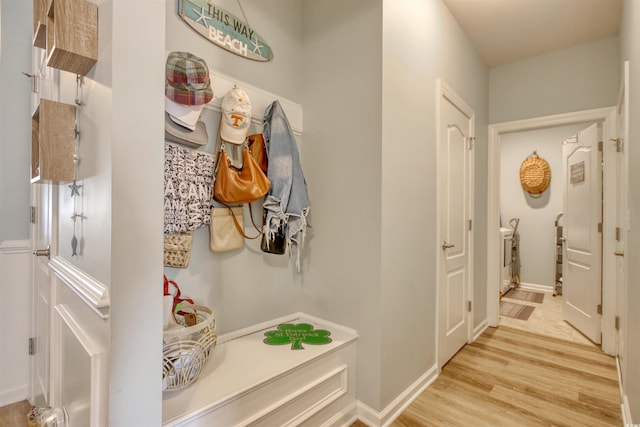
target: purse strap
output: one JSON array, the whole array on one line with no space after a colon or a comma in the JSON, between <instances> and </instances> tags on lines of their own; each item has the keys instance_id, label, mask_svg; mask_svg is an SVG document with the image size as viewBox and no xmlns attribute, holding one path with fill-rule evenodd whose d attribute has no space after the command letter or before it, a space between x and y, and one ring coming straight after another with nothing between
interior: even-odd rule
<instances>
[{"instance_id":1,"label":"purse strap","mask_svg":"<svg viewBox=\"0 0 640 427\"><path fill-rule=\"evenodd\" d=\"M228 208L231 215L233 219L234 224L237 230L243 237L247 239L254 240L262 236L262 230L256 226L253 218L252 209L251 203L248 204L249 206L251 221L254 227L258 233L255 237L251 237L246 234L243 229L243 226L240 224L235 215L232 208L226 204L222 203Z\"/></svg>"}]
</instances>

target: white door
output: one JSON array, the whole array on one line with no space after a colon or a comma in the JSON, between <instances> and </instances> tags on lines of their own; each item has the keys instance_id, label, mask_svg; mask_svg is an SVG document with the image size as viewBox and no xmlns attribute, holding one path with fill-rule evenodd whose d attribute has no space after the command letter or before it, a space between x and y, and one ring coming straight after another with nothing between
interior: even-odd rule
<instances>
[{"instance_id":1,"label":"white door","mask_svg":"<svg viewBox=\"0 0 640 427\"><path fill-rule=\"evenodd\" d=\"M563 274L563 318L595 343L601 343L601 326L602 274L601 256L602 250L602 155L598 148L598 141L601 141L601 124L595 123L573 137L563 141L563 177L564 181L563 198L564 225Z\"/></svg>"},{"instance_id":2,"label":"white door","mask_svg":"<svg viewBox=\"0 0 640 427\"><path fill-rule=\"evenodd\" d=\"M471 181L473 173L472 150L474 123L474 113L451 89L441 82L439 106L439 130L437 151L438 183L438 217L439 253L438 296L439 366L442 367L469 339L470 312L471 212L473 204L473 198Z\"/></svg>"},{"instance_id":3,"label":"white door","mask_svg":"<svg viewBox=\"0 0 640 427\"><path fill-rule=\"evenodd\" d=\"M30 230L31 248L34 253L31 265L32 274L31 293L32 300L31 307L31 321L32 341L30 350L32 354L30 378L30 393L31 403L37 406L48 406L50 402L50 372L51 306L52 290L51 292L52 273L49 267L51 248L53 244L53 236L57 223L57 212L53 207L53 202L57 194L55 186L49 183L36 183L30 185L32 213ZM57 95L58 86L56 74L46 67L42 66L46 53L40 49L33 49L32 59L33 63L32 73L38 77L38 83L32 91L32 112L38 104L41 97L51 99ZM37 175L36 165L31 164L31 175Z\"/></svg>"},{"instance_id":4,"label":"white door","mask_svg":"<svg viewBox=\"0 0 640 427\"><path fill-rule=\"evenodd\" d=\"M52 186L48 184L31 184L31 197L33 209L31 231L31 246L34 251L40 250L39 255L32 258L32 335L31 352L33 356L31 363L31 403L37 406L47 406L49 402L49 349L50 331L51 273L48 265L49 257L47 253L51 243L51 214Z\"/></svg>"},{"instance_id":5,"label":"white door","mask_svg":"<svg viewBox=\"0 0 640 427\"><path fill-rule=\"evenodd\" d=\"M54 287L55 277L50 262L57 252L58 244L57 238L58 218L58 184L47 182L31 183L31 247L33 251L31 287L32 291L31 326L33 341L30 349L32 354L30 378L31 396L31 403L38 407L52 407L54 385L59 377L58 364L52 363L52 346L56 346L52 328L53 322L52 316L55 297ZM37 90L32 95L32 111L37 106L41 98L57 100L59 93L59 72L44 66L44 49L33 49L33 74L38 76ZM49 422L56 421L60 427L65 426L63 412L51 409L45 417ZM34 169L32 173L37 174Z\"/></svg>"}]
</instances>

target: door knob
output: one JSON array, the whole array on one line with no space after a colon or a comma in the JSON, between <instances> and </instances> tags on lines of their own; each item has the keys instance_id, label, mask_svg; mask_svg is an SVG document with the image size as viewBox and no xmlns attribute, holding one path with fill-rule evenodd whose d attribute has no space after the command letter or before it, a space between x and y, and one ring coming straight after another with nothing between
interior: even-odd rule
<instances>
[{"instance_id":1,"label":"door knob","mask_svg":"<svg viewBox=\"0 0 640 427\"><path fill-rule=\"evenodd\" d=\"M442 250L444 251L450 248L452 248L456 246L453 244L449 244L445 241L443 241L442 244Z\"/></svg>"},{"instance_id":2,"label":"door knob","mask_svg":"<svg viewBox=\"0 0 640 427\"><path fill-rule=\"evenodd\" d=\"M36 256L46 256L49 260L50 258L50 247L49 245L44 249L35 250L31 253Z\"/></svg>"},{"instance_id":3,"label":"door knob","mask_svg":"<svg viewBox=\"0 0 640 427\"><path fill-rule=\"evenodd\" d=\"M624 257L624 252L622 251L614 251L614 255L617 256Z\"/></svg>"}]
</instances>

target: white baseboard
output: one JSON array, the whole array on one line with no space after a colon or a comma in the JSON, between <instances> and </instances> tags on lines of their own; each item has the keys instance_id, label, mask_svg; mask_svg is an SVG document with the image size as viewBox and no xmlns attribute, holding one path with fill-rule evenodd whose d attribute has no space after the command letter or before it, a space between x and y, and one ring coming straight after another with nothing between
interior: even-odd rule
<instances>
[{"instance_id":1,"label":"white baseboard","mask_svg":"<svg viewBox=\"0 0 640 427\"><path fill-rule=\"evenodd\" d=\"M621 412L623 424L625 426L633 424L629 406L628 398L624 389L622 385L622 375L620 363L620 358L616 356L616 363L618 378L618 382L620 387L621 401Z\"/></svg>"},{"instance_id":2,"label":"white baseboard","mask_svg":"<svg viewBox=\"0 0 640 427\"><path fill-rule=\"evenodd\" d=\"M472 342L476 340L488 327L489 326L488 322L489 321L485 318L479 325L474 328L473 333Z\"/></svg>"},{"instance_id":3,"label":"white baseboard","mask_svg":"<svg viewBox=\"0 0 640 427\"><path fill-rule=\"evenodd\" d=\"M4 390L0 392L0 407L19 402L23 400L28 399L29 395L28 387L26 384L25 386L17 388L10 390Z\"/></svg>"},{"instance_id":4,"label":"white baseboard","mask_svg":"<svg viewBox=\"0 0 640 427\"><path fill-rule=\"evenodd\" d=\"M355 401L344 408L328 420L322 424L322 427L335 427L339 426L343 427L347 427L351 426L354 422L358 420L357 411L357 403Z\"/></svg>"},{"instance_id":5,"label":"white baseboard","mask_svg":"<svg viewBox=\"0 0 640 427\"><path fill-rule=\"evenodd\" d=\"M521 282L519 287L520 288L518 289L535 291L552 293L553 291L553 286L536 284L530 283Z\"/></svg>"},{"instance_id":6,"label":"white baseboard","mask_svg":"<svg viewBox=\"0 0 640 427\"><path fill-rule=\"evenodd\" d=\"M437 365L433 365L430 369L412 384L392 402L386 408L379 412L370 407L362 402L358 401L358 419L370 427L387 427L430 385L435 381L438 375Z\"/></svg>"},{"instance_id":7,"label":"white baseboard","mask_svg":"<svg viewBox=\"0 0 640 427\"><path fill-rule=\"evenodd\" d=\"M358 401L357 403L358 407L358 419L363 423L370 427L379 427L382 425L380 413L362 402Z\"/></svg>"},{"instance_id":8,"label":"white baseboard","mask_svg":"<svg viewBox=\"0 0 640 427\"><path fill-rule=\"evenodd\" d=\"M630 412L628 399L626 393L622 398L621 409L623 425L625 426L630 425L628 426L634 425Z\"/></svg>"}]
</instances>

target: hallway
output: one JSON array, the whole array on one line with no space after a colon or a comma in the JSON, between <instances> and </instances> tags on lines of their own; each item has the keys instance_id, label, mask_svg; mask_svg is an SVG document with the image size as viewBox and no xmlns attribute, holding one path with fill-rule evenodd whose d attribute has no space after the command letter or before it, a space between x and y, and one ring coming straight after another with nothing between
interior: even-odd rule
<instances>
[{"instance_id":1,"label":"hallway","mask_svg":"<svg viewBox=\"0 0 640 427\"><path fill-rule=\"evenodd\" d=\"M464 347L443 369L437 380L414 401L391 426L396 427L439 426L464 426L468 425L493 427L506 426L621 426L620 395L615 359L602 353L598 348L551 337L547 337L505 326L487 329L475 342Z\"/></svg>"},{"instance_id":2,"label":"hallway","mask_svg":"<svg viewBox=\"0 0 640 427\"><path fill-rule=\"evenodd\" d=\"M565 321L562 319L562 295L553 297L551 292L544 292L544 298L542 304L503 297L503 301L536 307L528 320L522 320L500 316L500 325L527 331L541 335L553 337L591 346L597 346Z\"/></svg>"}]
</instances>

